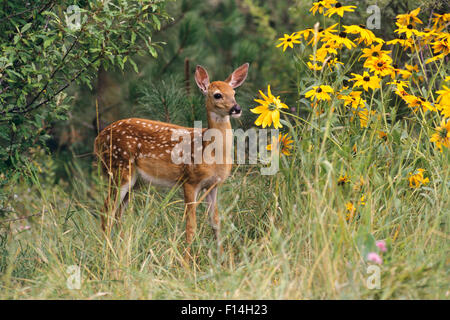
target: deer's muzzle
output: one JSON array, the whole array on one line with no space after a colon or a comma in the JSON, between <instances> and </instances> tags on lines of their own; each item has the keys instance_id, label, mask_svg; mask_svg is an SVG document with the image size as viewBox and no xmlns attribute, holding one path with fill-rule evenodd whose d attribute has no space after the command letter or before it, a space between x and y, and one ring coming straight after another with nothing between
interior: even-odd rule
<instances>
[{"instance_id":1,"label":"deer's muzzle","mask_svg":"<svg viewBox=\"0 0 450 320\"><path fill-rule=\"evenodd\" d=\"M230 112L230 115L234 118L239 118L241 115L241 111L242 111L240 106L236 104L237 105L235 105L231 108L229 114Z\"/></svg>"}]
</instances>

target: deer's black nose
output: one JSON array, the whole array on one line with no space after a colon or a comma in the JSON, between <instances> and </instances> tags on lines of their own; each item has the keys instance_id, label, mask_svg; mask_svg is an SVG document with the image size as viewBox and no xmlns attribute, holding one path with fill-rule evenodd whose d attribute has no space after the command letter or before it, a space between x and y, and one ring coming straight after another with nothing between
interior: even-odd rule
<instances>
[{"instance_id":1,"label":"deer's black nose","mask_svg":"<svg viewBox=\"0 0 450 320\"><path fill-rule=\"evenodd\" d=\"M241 113L241 108L240 106L236 104L236 105L233 106L230 110L230 115L237 115Z\"/></svg>"}]
</instances>

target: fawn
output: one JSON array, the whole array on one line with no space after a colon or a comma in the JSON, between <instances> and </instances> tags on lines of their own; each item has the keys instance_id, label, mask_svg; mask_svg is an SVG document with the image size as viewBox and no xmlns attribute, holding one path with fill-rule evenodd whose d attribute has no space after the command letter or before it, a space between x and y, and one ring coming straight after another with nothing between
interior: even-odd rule
<instances>
[{"instance_id":1,"label":"fawn","mask_svg":"<svg viewBox=\"0 0 450 320\"><path fill-rule=\"evenodd\" d=\"M101 219L102 223L102 229L106 230L107 222L104 216L113 215L117 222L128 199L129 192L135 184L138 175L149 183L157 185L172 186L179 184L183 186L186 218L186 240L188 245L187 253L193 240L196 228L196 218L197 196L201 190L207 189L206 199L208 215L215 235L219 251L222 251L219 234L220 230L220 223L217 204L217 189L231 173L231 150L232 138L226 133L231 131L230 116L238 118L241 114L241 108L236 102L234 89L242 85L247 76L249 64L245 63L234 71L225 81L215 81L210 83L207 71L201 66L196 66L195 81L206 98L206 107L208 123L208 129L218 129L224 138L222 158L212 163L208 161L181 163L173 163L171 156L172 150L178 141L172 141L172 135L174 131L187 132L192 142L195 138L194 129L156 121L136 118L131 118L117 121L111 124L101 131L95 140L94 151L102 163L102 167L109 175L116 187L112 193L108 192ZM211 142L201 140L200 145L203 149ZM116 202L111 204L111 198Z\"/></svg>"}]
</instances>

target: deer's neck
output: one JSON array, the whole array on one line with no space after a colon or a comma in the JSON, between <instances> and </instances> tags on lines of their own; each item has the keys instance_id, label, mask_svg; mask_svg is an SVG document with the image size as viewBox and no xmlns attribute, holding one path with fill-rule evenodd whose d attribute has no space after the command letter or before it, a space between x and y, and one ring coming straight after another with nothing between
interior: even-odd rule
<instances>
[{"instance_id":1,"label":"deer's neck","mask_svg":"<svg viewBox=\"0 0 450 320\"><path fill-rule=\"evenodd\" d=\"M208 112L207 116L208 118L208 129L216 129L212 132L212 136L220 135L216 149L221 148L223 157L221 163L231 163L231 155L232 137L233 137L231 129L232 129L230 121L230 116L223 117L213 112ZM211 139L214 140L215 138Z\"/></svg>"}]
</instances>

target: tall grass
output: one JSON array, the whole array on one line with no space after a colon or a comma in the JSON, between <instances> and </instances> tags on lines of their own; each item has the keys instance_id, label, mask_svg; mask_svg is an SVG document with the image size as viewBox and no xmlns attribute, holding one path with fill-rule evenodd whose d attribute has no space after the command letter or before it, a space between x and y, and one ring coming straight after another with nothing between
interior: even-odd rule
<instances>
[{"instance_id":1,"label":"tall grass","mask_svg":"<svg viewBox=\"0 0 450 320\"><path fill-rule=\"evenodd\" d=\"M30 173L31 185L19 184L10 188L17 195L10 205L15 213L7 218L16 218L37 214L33 217L13 221L2 219L0 233L0 299L46 299L50 298L81 299L388 299L444 299L448 297L449 199L449 151L435 152L425 128L413 131L400 121L387 128L387 140L379 139L375 131L361 131L356 124L330 127L333 118L323 113L320 126L297 125L293 131L295 146L291 158L282 158L280 171L275 176L260 176L259 166L235 166L232 175L220 190L219 199L225 256L218 260L212 231L208 224L204 205L198 211L198 230L192 249L196 261L189 265L183 264L184 236L183 202L179 190L157 189L144 185L132 192L130 204L122 217L121 223L109 236L102 233L98 216L105 193L106 179L102 179L96 170L89 172L76 163L67 168L71 174L70 185L65 182L55 183L48 177L53 159L42 156L43 173ZM381 289L368 289L367 284L367 250L374 239L387 241L388 249L382 256ZM408 174L419 167L423 168L431 183L416 189L409 188ZM81 268L81 288L77 290L67 288L67 267L75 264ZM353 219L347 219L346 204L349 200L355 204L356 212ZM352 181L338 186L337 178L346 173ZM365 205L358 200L365 195Z\"/></svg>"}]
</instances>

